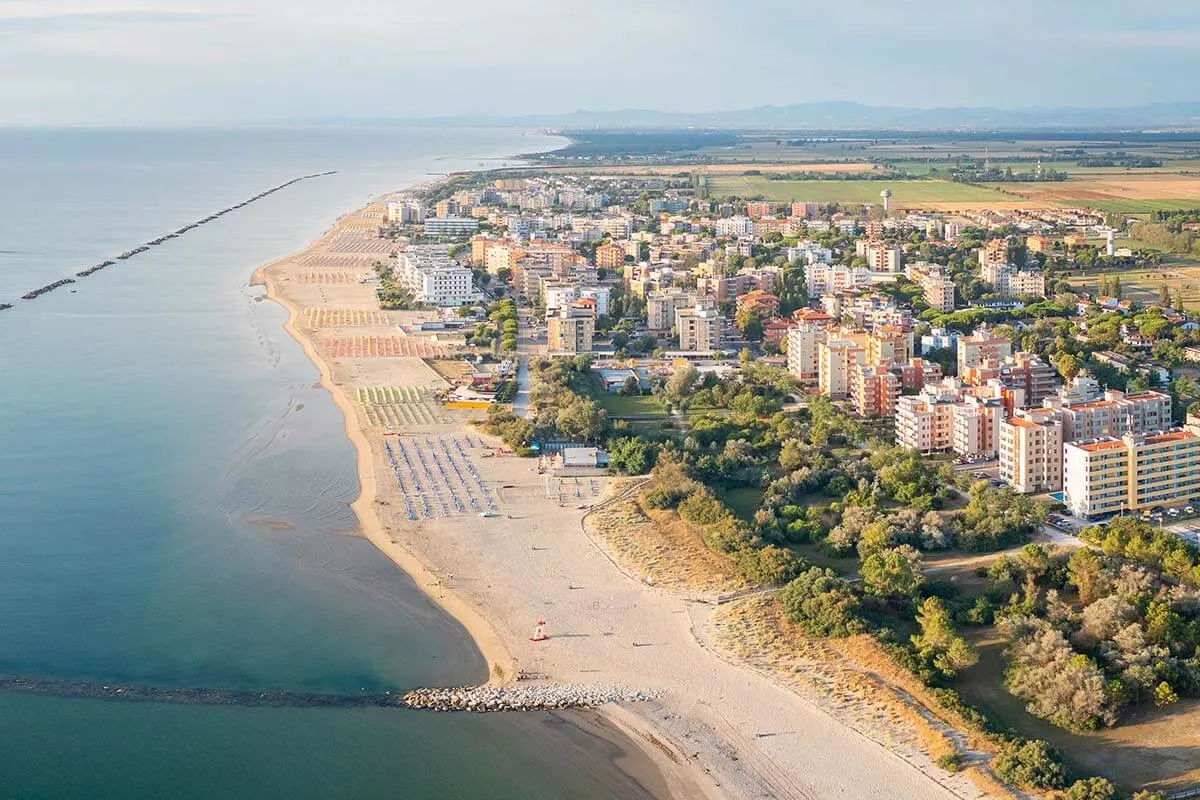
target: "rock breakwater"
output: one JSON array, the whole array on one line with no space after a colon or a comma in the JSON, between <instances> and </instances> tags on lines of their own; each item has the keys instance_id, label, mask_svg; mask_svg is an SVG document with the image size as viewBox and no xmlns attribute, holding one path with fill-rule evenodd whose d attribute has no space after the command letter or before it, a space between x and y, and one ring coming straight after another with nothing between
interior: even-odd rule
<instances>
[{"instance_id":1,"label":"rock breakwater","mask_svg":"<svg viewBox=\"0 0 1200 800\"><path fill-rule=\"evenodd\" d=\"M643 702L655 699L657 693L613 685L544 684L529 686L484 686L460 688L430 688L413 690L403 695L400 701L408 708L447 711L490 712L503 711L525 711L578 708L592 708L616 702Z\"/></svg>"}]
</instances>

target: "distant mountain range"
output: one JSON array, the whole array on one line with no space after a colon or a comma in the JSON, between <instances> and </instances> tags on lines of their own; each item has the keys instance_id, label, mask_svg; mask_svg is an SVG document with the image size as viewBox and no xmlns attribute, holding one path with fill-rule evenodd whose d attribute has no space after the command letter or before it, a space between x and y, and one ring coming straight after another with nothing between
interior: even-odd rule
<instances>
[{"instance_id":1,"label":"distant mountain range","mask_svg":"<svg viewBox=\"0 0 1200 800\"><path fill-rule=\"evenodd\" d=\"M856 130L959 130L976 131L1049 129L1127 130L1168 129L1200 129L1200 102L1159 103L1113 108L1032 107L1007 109L987 107L954 107L912 108L868 105L852 102L814 102L780 106L764 106L741 110L689 113L632 109L598 112L582 110L567 114L555 115L447 117L419 120L423 123L521 126L570 130L638 128L643 129L673 129L693 127L737 129Z\"/></svg>"}]
</instances>

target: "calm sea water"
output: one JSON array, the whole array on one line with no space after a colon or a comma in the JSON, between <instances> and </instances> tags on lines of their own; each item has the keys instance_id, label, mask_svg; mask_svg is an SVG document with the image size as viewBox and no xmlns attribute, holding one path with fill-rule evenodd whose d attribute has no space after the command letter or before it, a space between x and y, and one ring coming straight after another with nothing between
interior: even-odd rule
<instances>
[{"instance_id":1,"label":"calm sea water","mask_svg":"<svg viewBox=\"0 0 1200 800\"><path fill-rule=\"evenodd\" d=\"M314 385L318 373L281 329L285 313L246 285L252 269L313 239L339 214L373 196L449 170L476 167L492 158L553 146L547 138L499 131L326 127L194 131L0 130L0 302L16 302L0 322L0 673L172 686L352 693L481 680L486 667L465 634L366 541L344 534L356 525L347 505L358 492L352 451L330 397ZM454 716L379 710L308 710L123 703L0 693L0 797L577 798L655 795L617 768L632 759L625 749L551 715ZM297 185L165 245L35 301L13 298L295 176L332 169L340 174Z\"/></svg>"}]
</instances>

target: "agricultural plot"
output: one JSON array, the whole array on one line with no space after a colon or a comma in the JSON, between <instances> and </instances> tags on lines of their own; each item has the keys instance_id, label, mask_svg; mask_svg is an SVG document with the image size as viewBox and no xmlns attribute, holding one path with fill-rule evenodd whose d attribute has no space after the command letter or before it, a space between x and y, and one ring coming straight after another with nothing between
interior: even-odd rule
<instances>
[{"instance_id":1,"label":"agricultural plot","mask_svg":"<svg viewBox=\"0 0 1200 800\"><path fill-rule=\"evenodd\" d=\"M391 326L391 321L385 312L356 309L307 308L304 312L306 325L314 328L339 327Z\"/></svg>"},{"instance_id":2,"label":"agricultural plot","mask_svg":"<svg viewBox=\"0 0 1200 800\"><path fill-rule=\"evenodd\" d=\"M309 271L298 273L297 282L304 284L318 285L322 284L331 285L347 285L357 283L360 273L346 270L326 270L322 271Z\"/></svg>"},{"instance_id":3,"label":"agricultural plot","mask_svg":"<svg viewBox=\"0 0 1200 800\"><path fill-rule=\"evenodd\" d=\"M340 358L413 357L420 358L446 358L449 354L448 348L433 343L427 339L418 337L390 336L356 336L327 340L321 344L331 357Z\"/></svg>"},{"instance_id":4,"label":"agricultural plot","mask_svg":"<svg viewBox=\"0 0 1200 800\"><path fill-rule=\"evenodd\" d=\"M898 207L945 203L1011 204L1015 199L991 188L938 180L909 180L887 181L865 180L772 180L762 176L730 175L712 176L711 193L715 196L763 197L770 202L881 203L880 192L886 188L892 192L891 205Z\"/></svg>"},{"instance_id":5,"label":"agricultural plot","mask_svg":"<svg viewBox=\"0 0 1200 800\"><path fill-rule=\"evenodd\" d=\"M1145 214L1160 210L1176 210L1200 207L1200 177L1195 176L1157 173L1159 174L1093 175L1049 183L1017 183L1004 185L1005 191L1018 194L1031 200L1048 204L1085 206L1111 213Z\"/></svg>"},{"instance_id":6,"label":"agricultural plot","mask_svg":"<svg viewBox=\"0 0 1200 800\"><path fill-rule=\"evenodd\" d=\"M390 254L397 247L396 243L386 239L366 238L355 236L339 237L332 241L328 247L328 252L338 254L354 254L366 257L374 257Z\"/></svg>"},{"instance_id":7,"label":"agricultural plot","mask_svg":"<svg viewBox=\"0 0 1200 800\"><path fill-rule=\"evenodd\" d=\"M407 386L381 386L377 387L360 387L357 391L357 398L370 425L380 427L388 427L397 430L420 425L433 425L448 422L440 404L425 387Z\"/></svg>"},{"instance_id":8,"label":"agricultural plot","mask_svg":"<svg viewBox=\"0 0 1200 800\"><path fill-rule=\"evenodd\" d=\"M473 462L473 451L482 449L482 443L467 437L400 436L384 442L384 454L401 494L407 518L412 521L432 518L461 516L471 513L495 512L498 508L498 499L493 489L482 479Z\"/></svg>"}]
</instances>

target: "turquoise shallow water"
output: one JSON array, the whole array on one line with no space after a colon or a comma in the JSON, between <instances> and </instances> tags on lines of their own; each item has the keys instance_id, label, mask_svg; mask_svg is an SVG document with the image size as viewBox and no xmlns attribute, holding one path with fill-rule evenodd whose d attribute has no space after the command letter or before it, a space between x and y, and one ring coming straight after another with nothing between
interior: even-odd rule
<instances>
[{"instance_id":1,"label":"turquoise shallow water","mask_svg":"<svg viewBox=\"0 0 1200 800\"><path fill-rule=\"evenodd\" d=\"M351 693L480 680L485 666L463 632L366 541L343 534L355 526L348 505L358 491L352 452L337 411L298 346L281 331L285 313L246 284L254 267L304 245L341 213L377 194L450 169L476 167L490 157L546 147L550 140L501 131L309 128L226 131L0 131L0 301L18 304L0 319L0 673L166 686ZM626 776L627 750L551 714L471 717L369 709L278 709L122 703L0 693L0 797L580 797L637 797L660 793ZM297 185L163 246L32 302L12 298L295 176L332 168L340 174Z\"/></svg>"}]
</instances>

